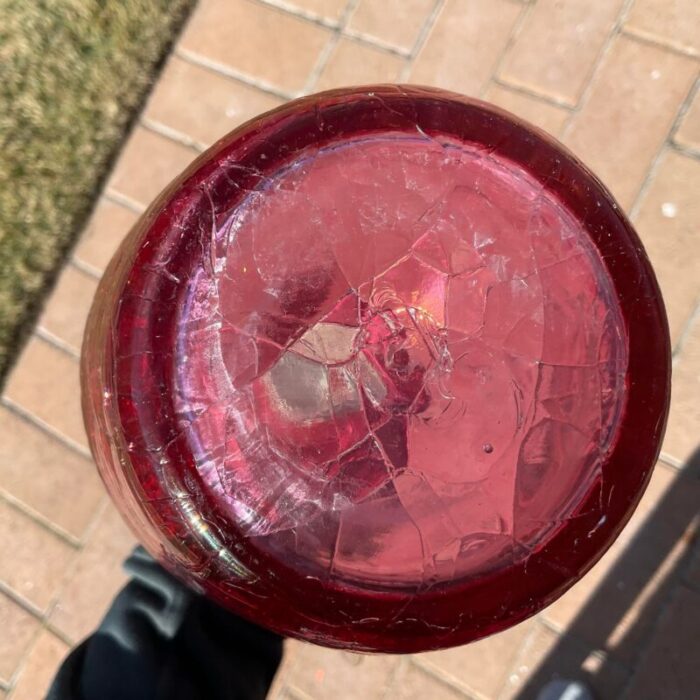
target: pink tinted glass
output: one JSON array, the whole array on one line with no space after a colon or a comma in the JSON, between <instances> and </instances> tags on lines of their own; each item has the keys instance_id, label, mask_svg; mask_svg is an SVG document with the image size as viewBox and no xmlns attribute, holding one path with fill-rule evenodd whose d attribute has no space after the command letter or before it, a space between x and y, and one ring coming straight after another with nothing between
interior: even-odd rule
<instances>
[{"instance_id":1,"label":"pink tinted glass","mask_svg":"<svg viewBox=\"0 0 700 700\"><path fill-rule=\"evenodd\" d=\"M210 150L159 198L130 236L104 278L90 322L83 367L87 424L98 465L115 500L146 545L167 567L223 604L275 630L337 647L404 652L460 644L513 624L554 599L589 568L619 532L644 488L658 449L668 400L668 341L662 302L639 241L607 192L573 157L541 133L482 103L431 89L383 87L332 92L291 103L240 128Z\"/></svg>"}]
</instances>

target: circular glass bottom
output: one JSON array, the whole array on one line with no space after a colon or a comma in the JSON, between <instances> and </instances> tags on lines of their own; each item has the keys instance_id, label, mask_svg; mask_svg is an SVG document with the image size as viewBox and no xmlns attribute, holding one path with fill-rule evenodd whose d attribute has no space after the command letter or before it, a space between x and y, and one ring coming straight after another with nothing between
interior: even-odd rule
<instances>
[{"instance_id":1,"label":"circular glass bottom","mask_svg":"<svg viewBox=\"0 0 700 700\"><path fill-rule=\"evenodd\" d=\"M209 497L262 549L307 574L361 586L389 586L417 590L432 584L484 573L526 557L574 513L597 479L624 396L626 340L610 279L583 226L522 167L474 146L389 132L299 153L250 192L216 231L211 266L202 266L190 283L178 322L177 413Z\"/></svg>"}]
</instances>

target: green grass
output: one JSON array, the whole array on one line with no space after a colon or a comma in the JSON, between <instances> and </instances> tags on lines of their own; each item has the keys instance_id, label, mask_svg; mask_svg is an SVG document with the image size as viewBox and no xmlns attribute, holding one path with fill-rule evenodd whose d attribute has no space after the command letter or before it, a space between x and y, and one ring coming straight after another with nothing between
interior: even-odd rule
<instances>
[{"instance_id":1,"label":"green grass","mask_svg":"<svg viewBox=\"0 0 700 700\"><path fill-rule=\"evenodd\" d=\"M41 306L44 295L86 219L103 180L168 48L192 5L194 0L0 0L0 383Z\"/></svg>"}]
</instances>

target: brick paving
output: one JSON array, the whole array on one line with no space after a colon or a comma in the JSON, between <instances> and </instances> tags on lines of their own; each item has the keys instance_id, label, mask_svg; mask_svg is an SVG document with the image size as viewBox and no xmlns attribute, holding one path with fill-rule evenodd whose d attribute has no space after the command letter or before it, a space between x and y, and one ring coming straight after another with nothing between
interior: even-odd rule
<instances>
[{"instance_id":1,"label":"brick paving","mask_svg":"<svg viewBox=\"0 0 700 700\"><path fill-rule=\"evenodd\" d=\"M0 698L19 700L40 698L61 658L92 629L123 582L120 563L135 541L105 496L91 464L79 409L78 357L83 325L97 281L116 246L152 198L198 153L237 124L296 95L344 84L398 80L438 85L489 100L526 118L561 139L600 175L631 216L656 267L668 308L674 352L674 390L671 416L660 463L634 519L594 570L543 614L504 633L463 648L408 657L361 656L290 642L271 697L278 700L367 698L499 700L536 697L537 686L555 675L588 679L603 700L696 697L700 674L693 658L700 624L700 552L694 542L700 496L698 441L700 434L700 115L700 4L695 0L239 0L200 0L124 149L86 227L4 389L0 407L0 608Z\"/></svg>"}]
</instances>

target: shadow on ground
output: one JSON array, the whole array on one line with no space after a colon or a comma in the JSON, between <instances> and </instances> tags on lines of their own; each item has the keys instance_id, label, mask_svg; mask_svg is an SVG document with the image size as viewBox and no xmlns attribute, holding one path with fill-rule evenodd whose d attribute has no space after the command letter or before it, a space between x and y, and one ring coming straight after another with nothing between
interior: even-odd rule
<instances>
[{"instance_id":1,"label":"shadow on ground","mask_svg":"<svg viewBox=\"0 0 700 700\"><path fill-rule=\"evenodd\" d=\"M535 700L544 685L554 678L580 679L589 684L599 700L686 700L697 695L700 678L700 667L697 663L697 645L700 633L700 545L696 539L700 509L700 447L679 472L665 494L638 533L596 590L594 594L530 678L518 696L518 700ZM604 651L603 656L591 653L597 650Z\"/></svg>"}]
</instances>

